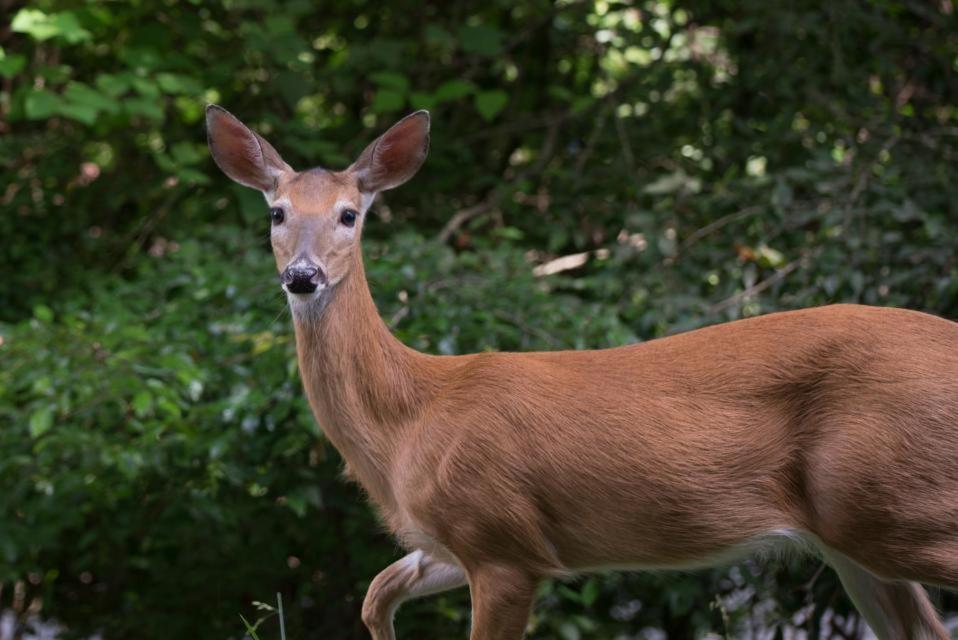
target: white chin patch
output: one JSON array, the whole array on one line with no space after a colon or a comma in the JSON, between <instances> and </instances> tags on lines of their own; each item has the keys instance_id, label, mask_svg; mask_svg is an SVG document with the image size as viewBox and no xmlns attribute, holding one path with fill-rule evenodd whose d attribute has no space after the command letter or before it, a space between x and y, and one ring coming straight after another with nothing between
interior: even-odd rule
<instances>
[{"instance_id":1,"label":"white chin patch","mask_svg":"<svg viewBox=\"0 0 958 640\"><path fill-rule=\"evenodd\" d=\"M283 288L286 292L291 310L298 315L307 316L312 316L321 312L326 306L327 294L330 289L326 286L321 286L314 292L307 294L298 294L289 292L284 285Z\"/></svg>"}]
</instances>

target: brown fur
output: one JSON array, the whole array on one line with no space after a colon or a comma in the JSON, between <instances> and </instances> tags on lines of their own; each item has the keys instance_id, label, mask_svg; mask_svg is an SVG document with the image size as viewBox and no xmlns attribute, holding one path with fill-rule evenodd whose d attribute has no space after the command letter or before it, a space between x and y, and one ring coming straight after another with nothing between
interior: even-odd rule
<instances>
[{"instance_id":1,"label":"brown fur","mask_svg":"<svg viewBox=\"0 0 958 640\"><path fill-rule=\"evenodd\" d=\"M396 536L414 552L385 571L371 586L363 616L376 639L393 639L391 614L400 601L429 591L422 565L441 572L443 589L468 581L473 595L473 640L520 638L538 578L608 567L661 568L705 565L772 535L803 535L822 547L877 633L886 638L947 637L922 588L911 581L958 587L958 324L914 311L845 305L766 315L631 346L605 350L434 356L417 353L395 340L379 317L367 287L358 240L336 240L334 203L348 201L361 208L360 181L349 174L317 171L283 176L269 199L286 198L297 217L273 244L280 269L307 243L337 282L321 315L294 314L299 363L307 396L319 423Z\"/></svg>"}]
</instances>

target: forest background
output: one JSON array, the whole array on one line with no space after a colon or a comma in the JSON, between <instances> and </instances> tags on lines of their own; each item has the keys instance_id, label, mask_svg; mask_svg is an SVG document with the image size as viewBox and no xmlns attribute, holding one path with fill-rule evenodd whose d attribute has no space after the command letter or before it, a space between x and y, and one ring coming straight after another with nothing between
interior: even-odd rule
<instances>
[{"instance_id":1,"label":"forest background","mask_svg":"<svg viewBox=\"0 0 958 640\"><path fill-rule=\"evenodd\" d=\"M370 283L382 315L404 343L431 353L609 347L766 312L840 302L903 306L958 319L958 109L958 22L951 0L718 0L551 1L181 0L110 2L0 0L0 608L20 625L33 618L60 621L67 637L101 633L103 638L236 638L265 611L252 604L284 593L288 638L366 638L358 615L363 594L374 574L400 554L356 489L340 480L341 462L310 415L296 373L290 323L268 248L268 214L260 195L232 184L215 169L206 149L203 107L217 101L265 135L295 167L343 167L377 134L412 109L429 108L433 117L432 153L416 179L377 201L363 240ZM529 629L532 638L779 637L798 629L817 637L858 637L862 629L834 576L815 560L760 561L694 573L611 574L544 584ZM462 590L407 605L397 618L401 638L466 637L469 596ZM279 637L275 616L258 628L262 638ZM955 613L958 599L939 594L939 605Z\"/></svg>"}]
</instances>

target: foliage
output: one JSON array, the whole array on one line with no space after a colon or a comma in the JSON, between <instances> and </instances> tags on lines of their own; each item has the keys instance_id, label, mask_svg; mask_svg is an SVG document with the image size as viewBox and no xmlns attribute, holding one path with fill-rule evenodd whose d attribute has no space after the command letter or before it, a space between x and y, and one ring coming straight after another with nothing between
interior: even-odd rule
<instances>
[{"instance_id":1,"label":"foliage","mask_svg":"<svg viewBox=\"0 0 958 640\"><path fill-rule=\"evenodd\" d=\"M606 347L743 316L838 301L906 306L958 318L958 194L951 178L958 151L957 23L951 1L703 2L699 0L416 2L233 0L218 4L180 0L105 4L39 0L11 8L9 28L0 29L0 234L4 239L0 303L0 582L25 617L31 600L78 635L99 630L106 638L237 637L237 612L253 620L252 602L281 590L291 638L359 638L361 594L374 574L398 554L355 488L340 482L337 454L325 445L299 391L289 325L264 239L268 220L261 197L227 182L209 162L201 119L206 102L218 101L266 135L294 166L344 166L381 129L410 109L430 108L434 124L430 159L415 181L379 201L365 241L368 274L382 314L406 344L432 352ZM850 612L834 577L813 562L749 563L708 572L602 576L544 585L532 623L533 638L642 638L657 628L678 639L713 632L746 637L748 625L840 636L836 621ZM465 637L469 601L461 591L405 606L397 621L406 637ZM279 636L266 622L260 637Z\"/></svg>"}]
</instances>

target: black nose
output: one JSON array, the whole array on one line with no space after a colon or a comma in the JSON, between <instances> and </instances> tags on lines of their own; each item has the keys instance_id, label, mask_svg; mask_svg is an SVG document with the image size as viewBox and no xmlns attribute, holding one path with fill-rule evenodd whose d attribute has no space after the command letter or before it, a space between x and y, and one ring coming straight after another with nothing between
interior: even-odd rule
<instances>
[{"instance_id":1,"label":"black nose","mask_svg":"<svg viewBox=\"0 0 958 640\"><path fill-rule=\"evenodd\" d=\"M297 294L304 294L313 293L317 288L319 283L322 279L322 271L315 265L298 261L288 266L281 276L281 280L289 292Z\"/></svg>"}]
</instances>

